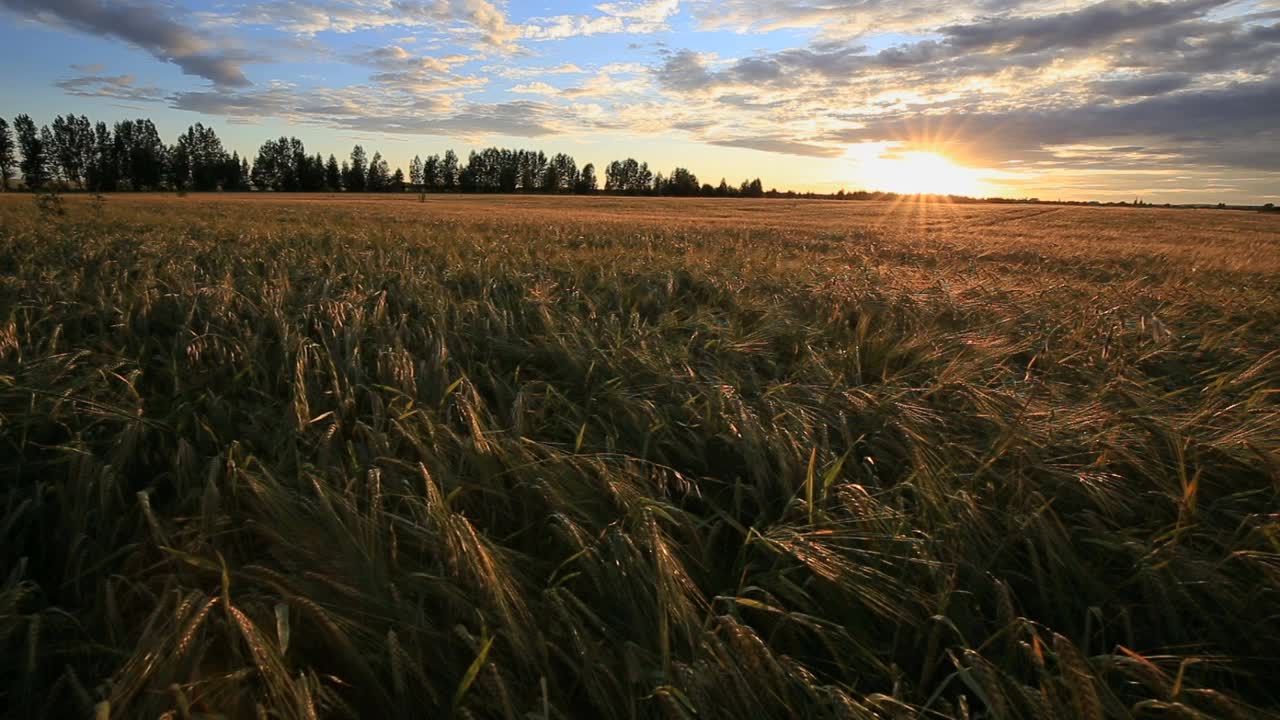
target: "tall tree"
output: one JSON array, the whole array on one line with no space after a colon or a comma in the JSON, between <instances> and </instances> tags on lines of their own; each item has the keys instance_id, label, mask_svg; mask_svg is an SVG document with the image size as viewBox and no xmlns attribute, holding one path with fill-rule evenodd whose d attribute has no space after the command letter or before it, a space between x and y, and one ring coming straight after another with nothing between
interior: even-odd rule
<instances>
[{"instance_id":1,"label":"tall tree","mask_svg":"<svg viewBox=\"0 0 1280 720\"><path fill-rule=\"evenodd\" d=\"M199 191L211 191L225 186L229 164L229 159L214 129L197 123L180 136L176 148L178 153L185 156L189 172L181 178L190 188ZM240 161L236 158L236 174L238 174Z\"/></svg>"},{"instance_id":2,"label":"tall tree","mask_svg":"<svg viewBox=\"0 0 1280 720\"><path fill-rule=\"evenodd\" d=\"M179 142L172 147L167 154L166 171L166 181L170 188L176 191L183 192L189 189L191 185L191 172L192 166L191 149L189 145L183 142L185 136L180 136Z\"/></svg>"},{"instance_id":3,"label":"tall tree","mask_svg":"<svg viewBox=\"0 0 1280 720\"><path fill-rule=\"evenodd\" d=\"M17 143L21 151L22 159L18 165L24 182L29 189L41 189L48 178L47 169L46 147L37 128L31 118L26 113L15 117L14 127L17 137Z\"/></svg>"},{"instance_id":4,"label":"tall tree","mask_svg":"<svg viewBox=\"0 0 1280 720\"><path fill-rule=\"evenodd\" d=\"M0 117L0 190L9 191L9 182L16 160L14 150L14 141L7 121Z\"/></svg>"},{"instance_id":5,"label":"tall tree","mask_svg":"<svg viewBox=\"0 0 1280 720\"><path fill-rule=\"evenodd\" d=\"M97 122L94 128L94 138L92 159L86 172L87 186L94 191L113 191L117 189L119 176L119 166L115 150L115 143L110 127L104 122Z\"/></svg>"},{"instance_id":6,"label":"tall tree","mask_svg":"<svg viewBox=\"0 0 1280 720\"><path fill-rule=\"evenodd\" d=\"M369 162L366 176L365 189L370 192L384 192L389 189L390 179L389 169L388 165L379 152L375 152Z\"/></svg>"},{"instance_id":7,"label":"tall tree","mask_svg":"<svg viewBox=\"0 0 1280 720\"><path fill-rule=\"evenodd\" d=\"M86 173L92 161L94 152L94 138L92 125L87 117L82 115L78 117L72 114L65 116L56 116L52 124L48 152L57 165L64 180L71 186L84 186Z\"/></svg>"},{"instance_id":8,"label":"tall tree","mask_svg":"<svg viewBox=\"0 0 1280 720\"><path fill-rule=\"evenodd\" d=\"M239 157L238 152L233 152L230 157L226 157L222 165L219 181L223 190L231 192L241 192L247 190L249 186L249 175L246 162Z\"/></svg>"},{"instance_id":9,"label":"tall tree","mask_svg":"<svg viewBox=\"0 0 1280 720\"><path fill-rule=\"evenodd\" d=\"M549 192L557 193L573 191L578 182L578 172L575 160L567 154L558 153L549 160L547 176L551 181L549 187L543 187Z\"/></svg>"},{"instance_id":10,"label":"tall tree","mask_svg":"<svg viewBox=\"0 0 1280 720\"><path fill-rule=\"evenodd\" d=\"M331 153L325 167L325 181L326 189L330 192L336 192L342 189L342 174L336 157Z\"/></svg>"},{"instance_id":11,"label":"tall tree","mask_svg":"<svg viewBox=\"0 0 1280 720\"><path fill-rule=\"evenodd\" d=\"M422 171L422 182L425 189L430 190L437 190L440 186L440 171L441 161L439 155L431 155L424 161Z\"/></svg>"},{"instance_id":12,"label":"tall tree","mask_svg":"<svg viewBox=\"0 0 1280 720\"><path fill-rule=\"evenodd\" d=\"M153 123L149 119L124 120L116 124L114 129L115 143L115 155L120 166L119 172L122 183L134 190L156 189L160 186L164 170L165 147Z\"/></svg>"},{"instance_id":13,"label":"tall tree","mask_svg":"<svg viewBox=\"0 0 1280 720\"><path fill-rule=\"evenodd\" d=\"M351 154L349 175L346 179L346 188L351 191L360 192L366 190L367 158L364 150L360 145L356 145L353 149Z\"/></svg>"},{"instance_id":14,"label":"tall tree","mask_svg":"<svg viewBox=\"0 0 1280 720\"><path fill-rule=\"evenodd\" d=\"M589 163L582 168L575 191L579 194L594 194L597 190L598 183L595 170L594 164Z\"/></svg>"},{"instance_id":15,"label":"tall tree","mask_svg":"<svg viewBox=\"0 0 1280 720\"><path fill-rule=\"evenodd\" d=\"M293 182L292 154L289 147L287 137L276 140L268 140L261 145L253 164L251 179L254 186L261 190L269 190L282 191Z\"/></svg>"},{"instance_id":16,"label":"tall tree","mask_svg":"<svg viewBox=\"0 0 1280 720\"><path fill-rule=\"evenodd\" d=\"M445 191L450 191L456 189L459 181L459 161L457 156L452 149L445 151L441 166L441 185Z\"/></svg>"},{"instance_id":17,"label":"tall tree","mask_svg":"<svg viewBox=\"0 0 1280 720\"><path fill-rule=\"evenodd\" d=\"M694 196L700 194L700 185L695 175L687 169L678 167L672 173L665 188L660 189L664 193L683 197Z\"/></svg>"},{"instance_id":18,"label":"tall tree","mask_svg":"<svg viewBox=\"0 0 1280 720\"><path fill-rule=\"evenodd\" d=\"M411 184L416 187L421 187L423 184L423 163L419 155L415 155L413 159L410 163L410 167L409 176Z\"/></svg>"}]
</instances>

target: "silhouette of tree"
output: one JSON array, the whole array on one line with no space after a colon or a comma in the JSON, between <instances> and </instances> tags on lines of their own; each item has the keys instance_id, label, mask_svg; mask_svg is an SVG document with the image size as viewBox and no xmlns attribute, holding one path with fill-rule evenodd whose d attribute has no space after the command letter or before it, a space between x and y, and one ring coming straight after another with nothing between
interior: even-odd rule
<instances>
[{"instance_id":1,"label":"silhouette of tree","mask_svg":"<svg viewBox=\"0 0 1280 720\"><path fill-rule=\"evenodd\" d=\"M68 115L55 117L51 127L51 141L47 149L68 185L81 187L85 186L85 173L93 159L94 138L92 125L87 116Z\"/></svg>"},{"instance_id":2,"label":"silhouette of tree","mask_svg":"<svg viewBox=\"0 0 1280 720\"><path fill-rule=\"evenodd\" d=\"M46 146L32 119L28 115L22 114L15 118L14 127L17 137L17 142L22 154L22 159L19 164L19 168L26 186L31 189L40 189L45 183L48 177L46 151Z\"/></svg>"},{"instance_id":3,"label":"silhouette of tree","mask_svg":"<svg viewBox=\"0 0 1280 720\"><path fill-rule=\"evenodd\" d=\"M378 152L375 152L368 164L365 187L365 190L369 192L384 192L389 189L390 177L389 168L386 162Z\"/></svg>"},{"instance_id":4,"label":"silhouette of tree","mask_svg":"<svg viewBox=\"0 0 1280 720\"><path fill-rule=\"evenodd\" d=\"M31 189L60 180L68 186L96 190L192 189L197 191L262 189L280 191L402 191L406 184L403 170L394 171L376 150L371 160L362 146L355 145L348 160L307 154L303 141L295 137L272 138L261 145L252 166L235 152L228 153L213 129L198 123L189 127L172 146L166 146L150 119L122 120L110 127L101 121L93 125L87 116L56 116L51 126L38 128L27 114L15 119L16 142L6 122L0 119L0 185L6 190L15 166ZM409 165L408 182L424 191L591 193L599 191L600 181L593 163L579 168L574 157L561 152L551 156L536 150L490 147L469 152L465 167L454 150L424 158L416 154ZM764 197L759 178L734 188L723 179L718 187L700 184L692 171L677 167L670 176L652 172L647 164L630 157L605 166L604 191L629 195L728 196Z\"/></svg>"},{"instance_id":5,"label":"silhouette of tree","mask_svg":"<svg viewBox=\"0 0 1280 720\"><path fill-rule=\"evenodd\" d=\"M113 191L117 189L119 181L119 162L116 156L114 139L110 129L105 122L97 122L94 128L94 137L92 157L86 172L86 177L88 188L97 191Z\"/></svg>"},{"instance_id":6,"label":"silhouette of tree","mask_svg":"<svg viewBox=\"0 0 1280 720\"><path fill-rule=\"evenodd\" d=\"M276 140L268 140L260 146L252 168L251 179L253 186L261 190L283 191L294 184L295 170L293 166L293 157L288 139L283 137Z\"/></svg>"},{"instance_id":7,"label":"silhouette of tree","mask_svg":"<svg viewBox=\"0 0 1280 720\"><path fill-rule=\"evenodd\" d=\"M14 141L7 121L0 117L0 190L9 191L9 182L16 162Z\"/></svg>"},{"instance_id":8,"label":"silhouette of tree","mask_svg":"<svg viewBox=\"0 0 1280 720\"><path fill-rule=\"evenodd\" d=\"M249 185L248 170L246 164L240 157L237 152L233 152L229 158L225 154L218 180L222 189L226 191L237 192L247 190Z\"/></svg>"},{"instance_id":9,"label":"silhouette of tree","mask_svg":"<svg viewBox=\"0 0 1280 720\"><path fill-rule=\"evenodd\" d=\"M416 187L421 187L423 184L423 163L420 157L416 155L410 163L410 168L409 175L411 184Z\"/></svg>"},{"instance_id":10,"label":"silhouette of tree","mask_svg":"<svg viewBox=\"0 0 1280 720\"><path fill-rule=\"evenodd\" d=\"M334 192L342 190L342 181L343 175L336 157L331 153L325 167L325 186L327 191Z\"/></svg>"},{"instance_id":11,"label":"silhouette of tree","mask_svg":"<svg viewBox=\"0 0 1280 720\"><path fill-rule=\"evenodd\" d=\"M456 189L459 183L459 161L457 156L451 148L444 155L441 167L441 185L445 191L450 191Z\"/></svg>"},{"instance_id":12,"label":"silhouette of tree","mask_svg":"<svg viewBox=\"0 0 1280 720\"><path fill-rule=\"evenodd\" d=\"M598 188L598 184L594 164L589 163L582 168L575 191L579 194L594 194Z\"/></svg>"},{"instance_id":13,"label":"silhouette of tree","mask_svg":"<svg viewBox=\"0 0 1280 720\"><path fill-rule=\"evenodd\" d=\"M179 137L175 150L177 156L171 162L178 164L171 170L176 188L189 188L199 191L211 191L225 186L229 158L214 130L197 123ZM237 175L239 165L237 157ZM180 166L185 162L185 168Z\"/></svg>"},{"instance_id":14,"label":"silhouette of tree","mask_svg":"<svg viewBox=\"0 0 1280 720\"><path fill-rule=\"evenodd\" d=\"M440 176L441 170L441 161L439 155L431 155L424 161L422 171L422 183L425 190L436 190L440 188L441 184Z\"/></svg>"},{"instance_id":15,"label":"silhouette of tree","mask_svg":"<svg viewBox=\"0 0 1280 720\"><path fill-rule=\"evenodd\" d=\"M696 176L689 169L677 167L672 173L665 188L660 191L664 194L686 197L699 195L700 185Z\"/></svg>"},{"instance_id":16,"label":"silhouette of tree","mask_svg":"<svg viewBox=\"0 0 1280 720\"><path fill-rule=\"evenodd\" d=\"M166 155L165 172L166 184L171 188L178 191L185 191L191 184L191 160L189 148L180 137L179 143L172 147Z\"/></svg>"},{"instance_id":17,"label":"silhouette of tree","mask_svg":"<svg viewBox=\"0 0 1280 720\"><path fill-rule=\"evenodd\" d=\"M367 166L367 159L364 149L359 144L353 148L350 158L350 166L349 173L346 177L345 186L347 190L355 192L362 192L366 190Z\"/></svg>"},{"instance_id":18,"label":"silhouette of tree","mask_svg":"<svg viewBox=\"0 0 1280 720\"><path fill-rule=\"evenodd\" d=\"M118 167L119 182L125 189L138 190L154 189L160 186L163 176L166 150L153 123L147 119L118 121L114 127L114 154Z\"/></svg>"}]
</instances>

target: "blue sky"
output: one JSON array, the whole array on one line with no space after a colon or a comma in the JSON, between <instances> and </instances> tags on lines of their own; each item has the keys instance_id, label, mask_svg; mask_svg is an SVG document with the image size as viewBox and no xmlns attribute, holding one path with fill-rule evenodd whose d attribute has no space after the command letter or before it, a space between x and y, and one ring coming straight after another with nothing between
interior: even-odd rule
<instances>
[{"instance_id":1,"label":"blue sky","mask_svg":"<svg viewBox=\"0 0 1280 720\"><path fill-rule=\"evenodd\" d=\"M169 140L195 121L214 126L228 146L250 156L267 137L297 134L311 150L344 156L357 141L403 167L412 156L498 144L573 153L581 164L634 156L663 171L687 165L705 181L761 176L767 186L798 189L919 188L1020 196L1184 201L1277 201L1280 187L1280 0L1219 1L966 0L944 4L923 0L636 0L558 3L481 0L292 0L259 4L230 0L0 0L0 50L6 117L26 112L42 123L68 111L104 120L151 116Z\"/></svg>"}]
</instances>

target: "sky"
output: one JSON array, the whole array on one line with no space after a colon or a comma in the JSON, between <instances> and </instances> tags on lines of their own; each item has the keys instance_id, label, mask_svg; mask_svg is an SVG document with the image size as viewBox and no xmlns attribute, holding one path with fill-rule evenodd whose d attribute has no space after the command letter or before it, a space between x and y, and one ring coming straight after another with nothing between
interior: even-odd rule
<instances>
[{"instance_id":1,"label":"sky","mask_svg":"<svg viewBox=\"0 0 1280 720\"><path fill-rule=\"evenodd\" d=\"M40 123L69 112L99 120L151 117L169 142L195 121L215 127L227 147L252 156L265 138L296 134L312 152L345 156L357 142L405 169L413 156L494 145L571 153L581 165L635 156L660 172L687 166L704 182L761 177L766 187L820 191L879 189L1025 197L1172 202L1280 202L1280 0L1104 0L618 0L614 2L487 0L284 0L256 4L238 0L0 0L0 115L29 114Z\"/></svg>"}]
</instances>

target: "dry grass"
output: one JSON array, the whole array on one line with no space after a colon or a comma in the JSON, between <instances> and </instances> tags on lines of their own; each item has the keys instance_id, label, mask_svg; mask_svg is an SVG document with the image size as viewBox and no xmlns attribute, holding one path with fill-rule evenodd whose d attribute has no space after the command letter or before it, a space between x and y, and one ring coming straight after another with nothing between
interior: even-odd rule
<instances>
[{"instance_id":1,"label":"dry grass","mask_svg":"<svg viewBox=\"0 0 1280 720\"><path fill-rule=\"evenodd\" d=\"M0 197L0 438L0 706L7 717L533 717L1256 717L1280 708L1274 680L1280 661L1280 225L1274 217L1235 212L808 202L592 198L158 197L67 198L65 216L42 215L28 196Z\"/></svg>"}]
</instances>

